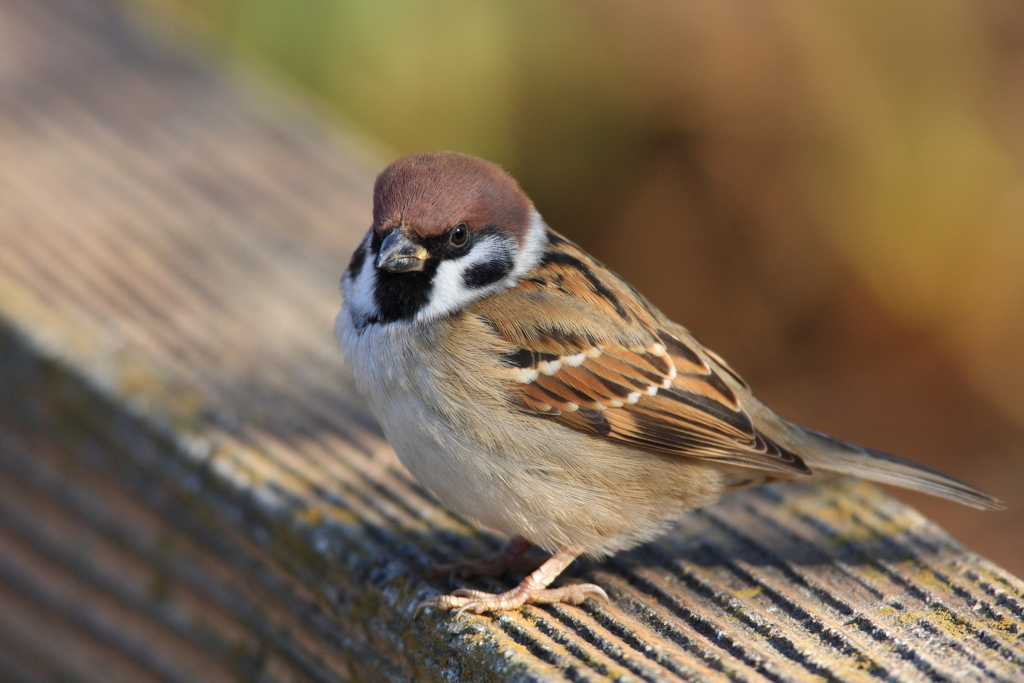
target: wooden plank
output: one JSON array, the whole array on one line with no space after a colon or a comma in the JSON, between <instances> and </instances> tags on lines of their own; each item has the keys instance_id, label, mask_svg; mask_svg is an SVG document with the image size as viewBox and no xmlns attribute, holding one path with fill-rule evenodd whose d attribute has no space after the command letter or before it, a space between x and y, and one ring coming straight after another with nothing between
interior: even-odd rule
<instances>
[{"instance_id":1,"label":"wooden plank","mask_svg":"<svg viewBox=\"0 0 1024 683\"><path fill-rule=\"evenodd\" d=\"M451 586L423 582L415 572L433 562L488 552L501 542L441 509L403 470L351 386L331 335L338 276L369 221L370 182L380 161L357 144L329 132L300 106L262 91L258 104L123 15L115 2L100 0L6 0L0 13L0 680L291 681L380 680L764 681L1024 681L1024 583L967 550L908 508L863 484L772 488L740 494L695 514L675 534L604 563L579 563L568 574L606 587L613 603L541 608L490 617L411 614L415 602ZM470 584L496 590L507 582Z\"/></svg>"}]
</instances>

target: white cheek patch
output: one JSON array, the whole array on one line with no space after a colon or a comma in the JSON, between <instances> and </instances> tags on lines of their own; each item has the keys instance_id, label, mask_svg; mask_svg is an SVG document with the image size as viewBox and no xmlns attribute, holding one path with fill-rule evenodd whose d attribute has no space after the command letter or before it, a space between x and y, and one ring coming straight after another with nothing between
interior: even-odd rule
<instances>
[{"instance_id":1,"label":"white cheek patch","mask_svg":"<svg viewBox=\"0 0 1024 683\"><path fill-rule=\"evenodd\" d=\"M416 316L416 320L423 321L452 314L469 304L499 290L513 286L540 262L547 244L547 227L540 215L531 208L530 222L520 248L514 238L503 239L496 236L490 236L475 244L470 252L460 259L446 260L441 262L434 277L429 302ZM507 274L484 286L469 286L466 282L474 280L472 272L475 268L500 261L511 262L512 267Z\"/></svg>"},{"instance_id":2,"label":"white cheek patch","mask_svg":"<svg viewBox=\"0 0 1024 683\"><path fill-rule=\"evenodd\" d=\"M429 302L416 316L417 320L422 321L448 315L497 290L507 287L515 280L514 271L511 267L507 275L486 286L480 287L470 287L466 285L466 275L475 267L502 260L514 264L515 252L514 243L495 237L488 237L475 244L470 252L461 258L441 261L433 278Z\"/></svg>"},{"instance_id":3,"label":"white cheek patch","mask_svg":"<svg viewBox=\"0 0 1024 683\"><path fill-rule=\"evenodd\" d=\"M370 251L370 245L371 235L368 233L360 248L365 250L363 261L359 269L355 274L348 270L342 278L342 287L344 298L343 306L336 323L336 333L344 323L342 316L348 314L352 323L358 326L378 314L374 293L376 285L376 272L374 255Z\"/></svg>"}]
</instances>

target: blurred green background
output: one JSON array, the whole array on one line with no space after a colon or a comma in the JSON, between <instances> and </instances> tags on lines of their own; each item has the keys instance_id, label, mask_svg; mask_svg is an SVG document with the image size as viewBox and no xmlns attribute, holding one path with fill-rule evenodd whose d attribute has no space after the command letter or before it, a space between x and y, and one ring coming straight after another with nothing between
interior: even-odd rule
<instances>
[{"instance_id":1,"label":"blurred green background","mask_svg":"<svg viewBox=\"0 0 1024 683\"><path fill-rule=\"evenodd\" d=\"M429 149L466 151L501 163L518 178L550 224L583 244L730 361L777 411L794 420L946 469L1008 499L1010 513L987 516L915 495L902 496L1008 569L1024 575L1024 284L1024 6L1010 0L639 1L500 0L135 0L179 19L231 57L305 90L343 121L372 135L394 156Z\"/></svg>"}]
</instances>

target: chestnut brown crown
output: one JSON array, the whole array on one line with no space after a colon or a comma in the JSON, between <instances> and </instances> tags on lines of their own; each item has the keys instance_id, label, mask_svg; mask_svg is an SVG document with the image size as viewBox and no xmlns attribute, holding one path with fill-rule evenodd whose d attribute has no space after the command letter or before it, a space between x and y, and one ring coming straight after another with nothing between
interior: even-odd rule
<instances>
[{"instance_id":1,"label":"chestnut brown crown","mask_svg":"<svg viewBox=\"0 0 1024 683\"><path fill-rule=\"evenodd\" d=\"M408 227L422 237L436 236L460 222L465 222L471 230L488 225L496 225L508 230L521 240L529 225L532 204L515 180L496 164L470 155L448 152L425 152L404 157L394 162L380 173L374 185L373 212L374 228L379 229L400 226Z\"/></svg>"}]
</instances>

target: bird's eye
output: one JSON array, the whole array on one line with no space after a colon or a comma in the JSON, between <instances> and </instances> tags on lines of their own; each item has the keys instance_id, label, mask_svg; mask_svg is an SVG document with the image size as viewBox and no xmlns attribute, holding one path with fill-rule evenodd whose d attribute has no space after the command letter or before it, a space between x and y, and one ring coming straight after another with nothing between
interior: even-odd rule
<instances>
[{"instance_id":1,"label":"bird's eye","mask_svg":"<svg viewBox=\"0 0 1024 683\"><path fill-rule=\"evenodd\" d=\"M465 244L468 238L469 231L466 222L460 222L451 229L450 236L450 241L453 246L461 246Z\"/></svg>"}]
</instances>

